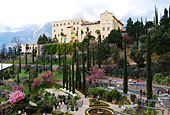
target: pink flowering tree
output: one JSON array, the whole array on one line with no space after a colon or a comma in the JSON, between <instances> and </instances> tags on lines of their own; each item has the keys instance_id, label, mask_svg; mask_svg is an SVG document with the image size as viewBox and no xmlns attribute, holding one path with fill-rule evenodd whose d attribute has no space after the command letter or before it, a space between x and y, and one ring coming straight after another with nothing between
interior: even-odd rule
<instances>
[{"instance_id":1,"label":"pink flowering tree","mask_svg":"<svg viewBox=\"0 0 170 115\"><path fill-rule=\"evenodd\" d=\"M92 75L90 77L89 75L87 79L90 81L94 81L98 82L98 80L104 77L104 69L102 69L96 68L95 65L92 69L91 67L91 71L88 72Z\"/></svg>"},{"instance_id":2,"label":"pink flowering tree","mask_svg":"<svg viewBox=\"0 0 170 115\"><path fill-rule=\"evenodd\" d=\"M36 78L35 77L33 84L32 82L32 86L36 88L37 87L39 87L42 83L42 78L40 77Z\"/></svg>"},{"instance_id":3,"label":"pink flowering tree","mask_svg":"<svg viewBox=\"0 0 170 115\"><path fill-rule=\"evenodd\" d=\"M17 85L19 86L14 86L12 89L13 93L14 92L18 90L22 92L24 92L24 86L22 85Z\"/></svg>"},{"instance_id":4,"label":"pink flowering tree","mask_svg":"<svg viewBox=\"0 0 170 115\"><path fill-rule=\"evenodd\" d=\"M43 71L41 75L43 82L51 82L52 78L54 77L53 72L49 71L45 72Z\"/></svg>"},{"instance_id":5,"label":"pink flowering tree","mask_svg":"<svg viewBox=\"0 0 170 115\"><path fill-rule=\"evenodd\" d=\"M24 99L25 96L24 93L18 90L16 91L13 93L12 92L12 96L11 94L9 99L11 100L8 102L13 103L14 103L23 99Z\"/></svg>"},{"instance_id":6,"label":"pink flowering tree","mask_svg":"<svg viewBox=\"0 0 170 115\"><path fill-rule=\"evenodd\" d=\"M127 38L126 39L127 44L129 44L133 43L133 39L129 36L127 35L125 35L124 34L123 39Z\"/></svg>"}]
</instances>

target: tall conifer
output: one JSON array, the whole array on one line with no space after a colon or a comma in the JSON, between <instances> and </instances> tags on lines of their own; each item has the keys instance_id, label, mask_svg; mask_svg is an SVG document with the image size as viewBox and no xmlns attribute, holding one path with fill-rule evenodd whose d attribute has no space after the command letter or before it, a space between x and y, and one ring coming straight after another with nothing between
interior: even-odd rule
<instances>
[{"instance_id":1,"label":"tall conifer","mask_svg":"<svg viewBox=\"0 0 170 115\"><path fill-rule=\"evenodd\" d=\"M152 89L152 82L151 67L151 58L150 43L150 33L147 38L147 46L146 61L146 71L147 85L147 99L151 99L152 97L152 92L153 94Z\"/></svg>"},{"instance_id":2,"label":"tall conifer","mask_svg":"<svg viewBox=\"0 0 170 115\"><path fill-rule=\"evenodd\" d=\"M128 91L128 84L127 71L127 62L126 49L126 37L124 40L124 79L123 83L124 85L123 90L126 95Z\"/></svg>"}]
</instances>

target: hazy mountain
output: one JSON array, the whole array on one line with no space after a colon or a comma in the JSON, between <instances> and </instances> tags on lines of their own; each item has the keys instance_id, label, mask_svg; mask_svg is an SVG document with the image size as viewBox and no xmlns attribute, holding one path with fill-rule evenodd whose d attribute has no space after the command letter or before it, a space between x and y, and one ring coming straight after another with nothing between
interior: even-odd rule
<instances>
[{"instance_id":1,"label":"hazy mountain","mask_svg":"<svg viewBox=\"0 0 170 115\"><path fill-rule=\"evenodd\" d=\"M51 38L52 34L52 26L51 22L49 22L44 24L38 25L34 24L30 25L27 25L21 28L14 28L6 27L0 28L0 46L1 48L2 44L6 44L7 48L9 46L11 46L15 43L12 43L11 39L15 37L19 38L20 39L20 43L30 44L33 43L37 43L38 37L43 34L45 33L45 35Z\"/></svg>"}]
</instances>

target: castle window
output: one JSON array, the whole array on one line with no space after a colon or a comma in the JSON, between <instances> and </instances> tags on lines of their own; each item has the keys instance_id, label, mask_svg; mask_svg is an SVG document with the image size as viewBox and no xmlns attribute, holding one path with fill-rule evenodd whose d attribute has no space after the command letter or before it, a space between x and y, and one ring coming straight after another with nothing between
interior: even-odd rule
<instances>
[{"instance_id":1,"label":"castle window","mask_svg":"<svg viewBox=\"0 0 170 115\"><path fill-rule=\"evenodd\" d=\"M66 24L67 23L64 23L64 27Z\"/></svg>"},{"instance_id":2,"label":"castle window","mask_svg":"<svg viewBox=\"0 0 170 115\"><path fill-rule=\"evenodd\" d=\"M63 29L60 30L63 31Z\"/></svg>"},{"instance_id":3,"label":"castle window","mask_svg":"<svg viewBox=\"0 0 170 115\"><path fill-rule=\"evenodd\" d=\"M107 19L107 23L110 23L110 19Z\"/></svg>"},{"instance_id":4,"label":"castle window","mask_svg":"<svg viewBox=\"0 0 170 115\"><path fill-rule=\"evenodd\" d=\"M103 25L105 22L105 20L103 20Z\"/></svg>"},{"instance_id":5,"label":"castle window","mask_svg":"<svg viewBox=\"0 0 170 115\"><path fill-rule=\"evenodd\" d=\"M77 26L79 23L80 22L77 22Z\"/></svg>"},{"instance_id":6,"label":"castle window","mask_svg":"<svg viewBox=\"0 0 170 115\"><path fill-rule=\"evenodd\" d=\"M55 30L54 31L55 33Z\"/></svg>"},{"instance_id":7,"label":"castle window","mask_svg":"<svg viewBox=\"0 0 170 115\"><path fill-rule=\"evenodd\" d=\"M104 40L104 35L102 37Z\"/></svg>"},{"instance_id":8,"label":"castle window","mask_svg":"<svg viewBox=\"0 0 170 115\"><path fill-rule=\"evenodd\" d=\"M55 25L52 26L55 27Z\"/></svg>"},{"instance_id":9,"label":"castle window","mask_svg":"<svg viewBox=\"0 0 170 115\"><path fill-rule=\"evenodd\" d=\"M103 31L105 31L105 27L103 27Z\"/></svg>"},{"instance_id":10,"label":"castle window","mask_svg":"<svg viewBox=\"0 0 170 115\"><path fill-rule=\"evenodd\" d=\"M58 27L58 24L57 25Z\"/></svg>"},{"instance_id":11,"label":"castle window","mask_svg":"<svg viewBox=\"0 0 170 115\"><path fill-rule=\"evenodd\" d=\"M110 31L110 27L107 27L107 31Z\"/></svg>"},{"instance_id":12,"label":"castle window","mask_svg":"<svg viewBox=\"0 0 170 115\"><path fill-rule=\"evenodd\" d=\"M75 22L72 24L75 25Z\"/></svg>"},{"instance_id":13,"label":"castle window","mask_svg":"<svg viewBox=\"0 0 170 115\"><path fill-rule=\"evenodd\" d=\"M59 25L62 26L62 24Z\"/></svg>"},{"instance_id":14,"label":"castle window","mask_svg":"<svg viewBox=\"0 0 170 115\"><path fill-rule=\"evenodd\" d=\"M70 25L70 23L67 24Z\"/></svg>"},{"instance_id":15,"label":"castle window","mask_svg":"<svg viewBox=\"0 0 170 115\"><path fill-rule=\"evenodd\" d=\"M60 34L57 35L60 36Z\"/></svg>"},{"instance_id":16,"label":"castle window","mask_svg":"<svg viewBox=\"0 0 170 115\"><path fill-rule=\"evenodd\" d=\"M77 30L79 30L79 27L77 27Z\"/></svg>"}]
</instances>

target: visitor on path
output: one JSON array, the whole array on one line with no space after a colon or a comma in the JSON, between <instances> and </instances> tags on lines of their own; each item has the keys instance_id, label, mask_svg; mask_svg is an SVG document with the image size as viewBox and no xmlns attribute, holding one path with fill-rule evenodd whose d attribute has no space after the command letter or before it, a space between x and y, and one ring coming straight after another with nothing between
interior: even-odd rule
<instances>
[{"instance_id":1,"label":"visitor on path","mask_svg":"<svg viewBox=\"0 0 170 115\"><path fill-rule=\"evenodd\" d=\"M60 107L61 103L59 101L59 109L60 111Z\"/></svg>"},{"instance_id":2,"label":"visitor on path","mask_svg":"<svg viewBox=\"0 0 170 115\"><path fill-rule=\"evenodd\" d=\"M69 105L67 103L67 112L69 109Z\"/></svg>"},{"instance_id":3,"label":"visitor on path","mask_svg":"<svg viewBox=\"0 0 170 115\"><path fill-rule=\"evenodd\" d=\"M168 96L170 92L170 89L168 89Z\"/></svg>"},{"instance_id":4,"label":"visitor on path","mask_svg":"<svg viewBox=\"0 0 170 115\"><path fill-rule=\"evenodd\" d=\"M139 84L139 78L137 78L137 84Z\"/></svg>"},{"instance_id":5,"label":"visitor on path","mask_svg":"<svg viewBox=\"0 0 170 115\"><path fill-rule=\"evenodd\" d=\"M58 105L57 101L56 100L55 107L56 110Z\"/></svg>"},{"instance_id":6,"label":"visitor on path","mask_svg":"<svg viewBox=\"0 0 170 115\"><path fill-rule=\"evenodd\" d=\"M157 88L157 95L159 95L159 88Z\"/></svg>"},{"instance_id":7,"label":"visitor on path","mask_svg":"<svg viewBox=\"0 0 170 115\"><path fill-rule=\"evenodd\" d=\"M100 96L98 96L97 99L100 100Z\"/></svg>"},{"instance_id":8,"label":"visitor on path","mask_svg":"<svg viewBox=\"0 0 170 115\"><path fill-rule=\"evenodd\" d=\"M140 91L140 97L142 97L142 88Z\"/></svg>"},{"instance_id":9,"label":"visitor on path","mask_svg":"<svg viewBox=\"0 0 170 115\"><path fill-rule=\"evenodd\" d=\"M142 93L144 94L142 94L144 98L145 96L145 89L143 89Z\"/></svg>"}]
</instances>

